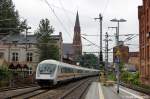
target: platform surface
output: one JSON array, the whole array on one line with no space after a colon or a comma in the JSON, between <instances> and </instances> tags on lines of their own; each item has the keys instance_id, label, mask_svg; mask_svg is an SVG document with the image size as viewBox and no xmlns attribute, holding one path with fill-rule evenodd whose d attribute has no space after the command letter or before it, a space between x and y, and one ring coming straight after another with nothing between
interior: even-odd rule
<instances>
[{"instance_id":1,"label":"platform surface","mask_svg":"<svg viewBox=\"0 0 150 99\"><path fill-rule=\"evenodd\" d=\"M121 85L119 89L120 91L121 92L117 93L117 86L115 83L114 86L103 86L101 83L97 82L93 82L90 87L85 98L86 99L150 99L150 96L147 95L136 91L128 88L126 88L122 86Z\"/></svg>"},{"instance_id":2,"label":"platform surface","mask_svg":"<svg viewBox=\"0 0 150 99\"><path fill-rule=\"evenodd\" d=\"M102 88L99 82L93 82L90 87L86 96L85 99L104 99L103 92L102 93Z\"/></svg>"}]
</instances>

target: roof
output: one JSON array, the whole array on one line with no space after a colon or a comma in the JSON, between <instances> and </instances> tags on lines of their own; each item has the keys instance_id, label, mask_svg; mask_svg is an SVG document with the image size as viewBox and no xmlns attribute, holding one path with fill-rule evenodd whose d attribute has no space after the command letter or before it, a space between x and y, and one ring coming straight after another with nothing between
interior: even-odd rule
<instances>
[{"instance_id":1,"label":"roof","mask_svg":"<svg viewBox=\"0 0 150 99\"><path fill-rule=\"evenodd\" d=\"M139 57L139 52L129 52L129 57Z\"/></svg>"},{"instance_id":2,"label":"roof","mask_svg":"<svg viewBox=\"0 0 150 99\"><path fill-rule=\"evenodd\" d=\"M68 43L64 43L63 46L63 54L67 56L67 55L71 55L75 53L74 52L73 44Z\"/></svg>"},{"instance_id":3,"label":"roof","mask_svg":"<svg viewBox=\"0 0 150 99\"><path fill-rule=\"evenodd\" d=\"M7 36L2 38L1 41L5 42L6 43L11 43L16 42L21 44L25 43L29 43L36 44L37 42L36 36L34 35L27 35L27 37L26 39L26 35L22 34L10 34L12 35L7 35ZM52 35L52 39L56 40L63 39L59 36L61 35Z\"/></svg>"},{"instance_id":4,"label":"roof","mask_svg":"<svg viewBox=\"0 0 150 99\"><path fill-rule=\"evenodd\" d=\"M26 36L22 34L10 34L12 35L7 35L7 36L2 38L1 41L4 41L6 43L10 43L14 42L21 43L36 43L37 42L36 37L35 35L28 35L26 39Z\"/></svg>"}]
</instances>

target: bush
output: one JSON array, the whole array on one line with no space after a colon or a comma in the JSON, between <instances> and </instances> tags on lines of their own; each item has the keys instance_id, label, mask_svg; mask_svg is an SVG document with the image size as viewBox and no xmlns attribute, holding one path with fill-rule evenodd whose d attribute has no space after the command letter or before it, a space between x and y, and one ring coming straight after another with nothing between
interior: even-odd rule
<instances>
[{"instance_id":1,"label":"bush","mask_svg":"<svg viewBox=\"0 0 150 99\"><path fill-rule=\"evenodd\" d=\"M8 86L9 85L9 81L12 76L12 72L8 70L9 69L5 67L7 66L3 67L5 66L0 66L0 86Z\"/></svg>"},{"instance_id":2,"label":"bush","mask_svg":"<svg viewBox=\"0 0 150 99\"><path fill-rule=\"evenodd\" d=\"M139 77L139 72L131 73L133 72L124 71L121 75L121 79L123 82L135 85L139 85L140 84Z\"/></svg>"},{"instance_id":3,"label":"bush","mask_svg":"<svg viewBox=\"0 0 150 99\"><path fill-rule=\"evenodd\" d=\"M111 73L108 73L108 77L107 75L108 80L111 80L116 81L116 77L115 74Z\"/></svg>"},{"instance_id":4,"label":"bush","mask_svg":"<svg viewBox=\"0 0 150 99\"><path fill-rule=\"evenodd\" d=\"M0 66L0 80L4 80L3 79L5 80L11 78L12 74L11 71L8 70L8 68Z\"/></svg>"}]
</instances>

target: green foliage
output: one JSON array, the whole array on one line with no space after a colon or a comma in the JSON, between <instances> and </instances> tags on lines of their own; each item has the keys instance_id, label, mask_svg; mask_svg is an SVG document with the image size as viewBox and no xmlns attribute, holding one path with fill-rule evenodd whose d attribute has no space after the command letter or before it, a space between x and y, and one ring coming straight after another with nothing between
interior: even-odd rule
<instances>
[{"instance_id":1,"label":"green foliage","mask_svg":"<svg viewBox=\"0 0 150 99\"><path fill-rule=\"evenodd\" d=\"M15 7L12 1L13 0L0 0L0 26L1 30L0 28L0 33L11 33L9 32L14 33L19 33L23 31L25 29L19 29L22 28L24 26L26 26L26 22L23 21L23 22L20 21L18 11L15 10Z\"/></svg>"},{"instance_id":2,"label":"green foliage","mask_svg":"<svg viewBox=\"0 0 150 99\"><path fill-rule=\"evenodd\" d=\"M56 43L57 43L56 41L52 39L51 35L54 31L54 28L50 25L50 21L47 19L42 19L40 22L39 27L35 33L35 34L37 38L38 43L37 48L39 49L40 53L40 61L47 59L52 59L59 60L59 49Z\"/></svg>"},{"instance_id":3,"label":"green foliage","mask_svg":"<svg viewBox=\"0 0 150 99\"><path fill-rule=\"evenodd\" d=\"M114 73L108 73L108 76L107 77L109 80L116 81L116 77Z\"/></svg>"},{"instance_id":4,"label":"green foliage","mask_svg":"<svg viewBox=\"0 0 150 99\"><path fill-rule=\"evenodd\" d=\"M0 80L7 80L11 78L12 76L12 72L9 71L8 68L1 66L0 67Z\"/></svg>"},{"instance_id":5,"label":"green foliage","mask_svg":"<svg viewBox=\"0 0 150 99\"><path fill-rule=\"evenodd\" d=\"M81 66L91 68L99 68L97 66L97 62L98 58L93 54L84 54L84 55L80 57L80 62Z\"/></svg>"},{"instance_id":6,"label":"green foliage","mask_svg":"<svg viewBox=\"0 0 150 99\"><path fill-rule=\"evenodd\" d=\"M140 84L139 79L139 72L134 73L126 71L124 71L121 75L121 80L127 83L134 84L135 85L139 85Z\"/></svg>"},{"instance_id":7,"label":"green foliage","mask_svg":"<svg viewBox=\"0 0 150 99\"><path fill-rule=\"evenodd\" d=\"M120 72L123 72L124 70L124 62L120 62L119 64L119 68Z\"/></svg>"}]
</instances>

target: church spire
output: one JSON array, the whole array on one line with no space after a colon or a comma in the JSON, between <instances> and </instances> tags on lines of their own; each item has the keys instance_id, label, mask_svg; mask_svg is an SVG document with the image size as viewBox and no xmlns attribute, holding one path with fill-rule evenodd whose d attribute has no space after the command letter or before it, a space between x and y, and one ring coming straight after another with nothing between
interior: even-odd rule
<instances>
[{"instance_id":1,"label":"church spire","mask_svg":"<svg viewBox=\"0 0 150 99\"><path fill-rule=\"evenodd\" d=\"M80 31L81 33L80 24L78 12L77 10L75 25L74 28L74 32L73 43L74 49L74 53L76 57L76 58L81 55L82 55L82 46L81 35Z\"/></svg>"},{"instance_id":2,"label":"church spire","mask_svg":"<svg viewBox=\"0 0 150 99\"><path fill-rule=\"evenodd\" d=\"M76 18L75 27L80 27L79 17L78 12L77 10Z\"/></svg>"},{"instance_id":3,"label":"church spire","mask_svg":"<svg viewBox=\"0 0 150 99\"><path fill-rule=\"evenodd\" d=\"M74 31L75 32L80 32L81 30L80 29L80 25L79 18L78 11L77 11L75 24Z\"/></svg>"}]
</instances>

